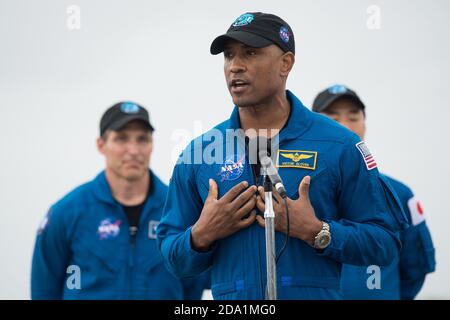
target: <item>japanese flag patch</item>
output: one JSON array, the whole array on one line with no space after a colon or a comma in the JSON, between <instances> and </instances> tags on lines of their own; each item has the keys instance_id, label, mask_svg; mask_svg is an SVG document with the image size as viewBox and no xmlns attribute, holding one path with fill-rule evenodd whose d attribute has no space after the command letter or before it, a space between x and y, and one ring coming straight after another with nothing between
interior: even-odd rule
<instances>
[{"instance_id":1,"label":"japanese flag patch","mask_svg":"<svg viewBox=\"0 0 450 320\"><path fill-rule=\"evenodd\" d=\"M377 164L369 149L364 141L361 141L355 145L360 152L362 156L368 170L371 170L377 167Z\"/></svg>"},{"instance_id":2,"label":"japanese flag patch","mask_svg":"<svg viewBox=\"0 0 450 320\"><path fill-rule=\"evenodd\" d=\"M426 220L425 219L425 218L423 209L419 201L416 197L413 197L408 200L408 207L410 211L413 226L417 225Z\"/></svg>"}]
</instances>

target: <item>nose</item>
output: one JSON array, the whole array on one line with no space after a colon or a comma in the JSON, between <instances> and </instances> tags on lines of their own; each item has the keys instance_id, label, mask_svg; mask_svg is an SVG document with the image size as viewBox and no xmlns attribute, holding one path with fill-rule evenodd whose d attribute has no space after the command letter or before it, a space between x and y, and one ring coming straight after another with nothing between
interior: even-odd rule
<instances>
[{"instance_id":1,"label":"nose","mask_svg":"<svg viewBox=\"0 0 450 320\"><path fill-rule=\"evenodd\" d=\"M239 73L244 72L246 71L246 67L241 58L237 55L235 56L234 56L230 62L229 68L230 72L235 73Z\"/></svg>"},{"instance_id":2,"label":"nose","mask_svg":"<svg viewBox=\"0 0 450 320\"><path fill-rule=\"evenodd\" d=\"M134 142L130 142L127 146L127 150L129 154L134 155L140 154L139 153L139 148L138 143Z\"/></svg>"}]
</instances>

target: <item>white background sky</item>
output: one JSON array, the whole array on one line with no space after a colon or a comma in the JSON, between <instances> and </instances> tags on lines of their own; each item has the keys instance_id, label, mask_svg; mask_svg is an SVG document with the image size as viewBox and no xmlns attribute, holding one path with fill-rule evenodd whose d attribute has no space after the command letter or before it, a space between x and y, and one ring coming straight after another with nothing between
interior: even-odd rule
<instances>
[{"instance_id":1,"label":"white background sky","mask_svg":"<svg viewBox=\"0 0 450 320\"><path fill-rule=\"evenodd\" d=\"M296 41L296 63L287 85L309 107L317 92L334 83L344 83L357 91L367 106L368 143L382 171L407 183L422 200L437 252L437 271L428 277L419 298L450 298L450 231L449 107L450 71L450 2L446 0L392 0L388 1L364 0L218 1L56 0L0 0L0 299L28 299L31 258L36 228L50 205L76 186L93 178L105 165L95 146L99 120L104 110L118 100L134 100L149 108L156 131L152 168L168 183L173 165L171 159L182 142L175 134L181 130L197 135L228 117L232 109L223 74L223 57L209 55L209 46L214 37L224 32L237 16L246 11L272 12L282 17L292 26ZM81 30L68 30L66 8L74 4L81 8ZM377 5L381 11L381 30L370 30L367 26L367 7Z\"/></svg>"}]
</instances>

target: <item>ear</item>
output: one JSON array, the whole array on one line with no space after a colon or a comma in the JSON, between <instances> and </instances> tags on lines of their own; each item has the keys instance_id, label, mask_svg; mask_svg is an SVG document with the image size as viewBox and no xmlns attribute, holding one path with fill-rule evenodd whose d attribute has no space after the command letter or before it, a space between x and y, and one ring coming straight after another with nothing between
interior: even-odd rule
<instances>
[{"instance_id":1,"label":"ear","mask_svg":"<svg viewBox=\"0 0 450 320\"><path fill-rule=\"evenodd\" d=\"M286 77L287 77L292 69L295 62L295 57L293 53L291 52L285 52L281 57L281 66L280 75Z\"/></svg>"},{"instance_id":2,"label":"ear","mask_svg":"<svg viewBox=\"0 0 450 320\"><path fill-rule=\"evenodd\" d=\"M104 154L104 150L105 140L104 141L103 137L98 137L96 141L97 148L100 153L103 154Z\"/></svg>"}]
</instances>

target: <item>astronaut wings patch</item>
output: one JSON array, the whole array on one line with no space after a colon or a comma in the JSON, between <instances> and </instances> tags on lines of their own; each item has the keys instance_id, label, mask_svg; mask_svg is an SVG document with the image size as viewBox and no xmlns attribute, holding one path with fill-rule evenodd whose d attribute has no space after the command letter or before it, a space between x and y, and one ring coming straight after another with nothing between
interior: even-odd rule
<instances>
[{"instance_id":1,"label":"astronaut wings patch","mask_svg":"<svg viewBox=\"0 0 450 320\"><path fill-rule=\"evenodd\" d=\"M377 167L377 164L373 156L364 141L361 141L355 145L360 152L362 156L368 170L371 170Z\"/></svg>"}]
</instances>

